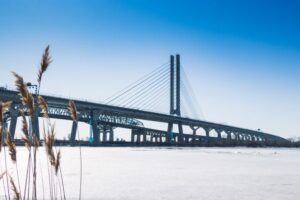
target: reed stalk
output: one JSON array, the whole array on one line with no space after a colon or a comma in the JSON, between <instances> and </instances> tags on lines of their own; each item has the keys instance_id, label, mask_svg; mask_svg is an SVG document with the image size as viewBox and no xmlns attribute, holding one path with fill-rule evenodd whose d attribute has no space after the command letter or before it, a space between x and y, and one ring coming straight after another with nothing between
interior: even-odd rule
<instances>
[{"instance_id":1,"label":"reed stalk","mask_svg":"<svg viewBox=\"0 0 300 200\"><path fill-rule=\"evenodd\" d=\"M70 100L69 103L68 109L71 117L74 122L78 124L78 120L77 109L74 101ZM79 195L79 199L81 199L82 185L82 155L81 146L80 137L78 129L78 125L77 127L77 133L79 144L80 160L80 184Z\"/></svg>"},{"instance_id":2,"label":"reed stalk","mask_svg":"<svg viewBox=\"0 0 300 200\"><path fill-rule=\"evenodd\" d=\"M41 109L44 117L47 121L47 132L45 129L45 124L43 124L44 136L44 144L47 157L48 175L50 195L50 199L57 199L58 193L60 194L60 197L66 199L65 194L64 184L61 167L61 151L54 148L55 140L55 124L52 125L48 114L48 105L44 98L39 95L42 82L43 76L52 61L50 54L49 44L43 53L37 76L38 87L36 97L29 92L27 85L22 76L14 72L11 72L15 78L15 84L23 106L25 110L19 110L22 121L22 132L23 134L22 139L29 153L28 158L24 189L23 199L38 199L37 194L37 157L39 159L41 174L43 176L39 154L37 153L40 144L35 132L29 133L29 129L26 117L27 114L33 123L38 117L37 106L38 104ZM16 166L18 182L18 190L13 179L8 174L0 174L0 181L5 175L7 188L5 188L4 178L3 183L6 198L10 200L11 196L9 186L10 181L10 187L13 192L13 199L21 199L22 196L17 163L17 155L16 157L17 150L9 131L7 131L6 140L5 142L8 148L10 158ZM11 102L0 102L0 154L3 146L5 165L5 173L7 169L6 149L4 145L3 128L3 123L4 113L8 110L11 105ZM81 147L80 150L80 192L79 199L81 199L82 175L82 164ZM43 199L44 197L44 181L42 176L43 191ZM76 110L76 106L72 108Z\"/></svg>"},{"instance_id":3,"label":"reed stalk","mask_svg":"<svg viewBox=\"0 0 300 200\"><path fill-rule=\"evenodd\" d=\"M7 129L6 134L6 145L8 146L9 154L13 163L14 164L15 164L17 176L18 182L19 191L19 195L17 196L22 196L21 193L20 181L19 176L19 172L17 162L17 153L16 146L12 139L10 132Z\"/></svg>"},{"instance_id":4,"label":"reed stalk","mask_svg":"<svg viewBox=\"0 0 300 200\"><path fill-rule=\"evenodd\" d=\"M11 176L9 176L10 178L11 190L13 191L14 195L13 199L16 200L20 200L20 193L18 191L14 181Z\"/></svg>"}]
</instances>

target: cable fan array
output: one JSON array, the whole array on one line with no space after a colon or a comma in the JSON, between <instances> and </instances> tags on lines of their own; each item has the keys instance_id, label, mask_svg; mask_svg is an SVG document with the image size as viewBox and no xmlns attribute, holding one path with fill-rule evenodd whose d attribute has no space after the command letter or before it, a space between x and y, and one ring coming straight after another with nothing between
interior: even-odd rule
<instances>
[{"instance_id":1,"label":"cable fan array","mask_svg":"<svg viewBox=\"0 0 300 200\"><path fill-rule=\"evenodd\" d=\"M144 76L142 78L128 86L123 89L110 97L105 101L107 104L124 107L155 112L165 113L169 113L169 94L170 76L170 72L169 63L165 63L151 72Z\"/></svg>"},{"instance_id":2,"label":"cable fan array","mask_svg":"<svg viewBox=\"0 0 300 200\"><path fill-rule=\"evenodd\" d=\"M111 105L142 110L161 113L169 114L170 110L170 64L169 62L160 66L137 81L131 84L115 94L108 98L105 102ZM197 119L204 119L204 117L201 108L193 91L191 85L183 68L182 67L180 77L180 86L181 94L180 98L181 114L182 116ZM175 83L174 85L175 92L177 89ZM175 74L177 73L175 70Z\"/></svg>"},{"instance_id":3,"label":"cable fan array","mask_svg":"<svg viewBox=\"0 0 300 200\"><path fill-rule=\"evenodd\" d=\"M189 80L183 67L181 69L182 73L181 74L181 90L182 94L181 97L181 115L187 117L191 118L204 120L205 119L200 105L197 100L197 98L192 88Z\"/></svg>"}]
</instances>

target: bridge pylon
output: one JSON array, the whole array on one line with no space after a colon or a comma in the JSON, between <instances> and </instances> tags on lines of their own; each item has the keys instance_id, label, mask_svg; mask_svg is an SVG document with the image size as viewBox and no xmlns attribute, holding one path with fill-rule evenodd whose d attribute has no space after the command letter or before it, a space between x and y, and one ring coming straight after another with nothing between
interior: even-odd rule
<instances>
[{"instance_id":1,"label":"bridge pylon","mask_svg":"<svg viewBox=\"0 0 300 200\"><path fill-rule=\"evenodd\" d=\"M174 63L174 60L175 56L173 55L170 56L170 115L179 116L180 118L181 114L180 104L181 96L180 90L181 86L181 80L180 66L181 68L180 60L180 56L178 53L176 56L176 60ZM169 121L168 126L168 132L167 137L166 139L168 143L172 142L173 138L172 139L173 127L174 123ZM182 138L183 131L182 124L183 123L179 122L177 123L178 127L178 133L179 131L178 141L179 143L183 141L183 136Z\"/></svg>"}]
</instances>

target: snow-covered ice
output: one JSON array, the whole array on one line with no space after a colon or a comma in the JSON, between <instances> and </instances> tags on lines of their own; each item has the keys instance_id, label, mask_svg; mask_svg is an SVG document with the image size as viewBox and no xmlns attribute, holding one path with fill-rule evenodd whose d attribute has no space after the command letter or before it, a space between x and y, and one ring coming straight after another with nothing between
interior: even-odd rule
<instances>
[{"instance_id":1,"label":"snow-covered ice","mask_svg":"<svg viewBox=\"0 0 300 200\"><path fill-rule=\"evenodd\" d=\"M179 200L198 199L213 200L217 199L240 200L266 199L295 200L300 199L300 149L270 148L127 148L92 148L82 147L83 161L83 199L94 199L117 200L125 199L134 200L148 200L152 199ZM67 198L78 198L79 180L79 148L62 147L62 166ZM27 159L27 149L18 147L18 162L22 183L25 173L25 166L21 164ZM47 165L45 159L44 148L39 151L45 186L47 186ZM42 199L41 179L38 175L39 190L38 195ZM14 169L9 162L9 171L15 176ZM3 189L1 180L0 188Z\"/></svg>"}]
</instances>

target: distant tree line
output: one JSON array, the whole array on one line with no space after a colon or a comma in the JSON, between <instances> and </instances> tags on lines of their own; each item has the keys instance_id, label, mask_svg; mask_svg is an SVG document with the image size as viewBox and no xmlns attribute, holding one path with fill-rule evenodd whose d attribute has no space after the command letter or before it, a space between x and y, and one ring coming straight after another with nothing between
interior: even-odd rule
<instances>
[{"instance_id":1,"label":"distant tree line","mask_svg":"<svg viewBox=\"0 0 300 200\"><path fill-rule=\"evenodd\" d=\"M291 137L293 138L288 138L288 139L292 144L293 147L300 147L300 137Z\"/></svg>"}]
</instances>

